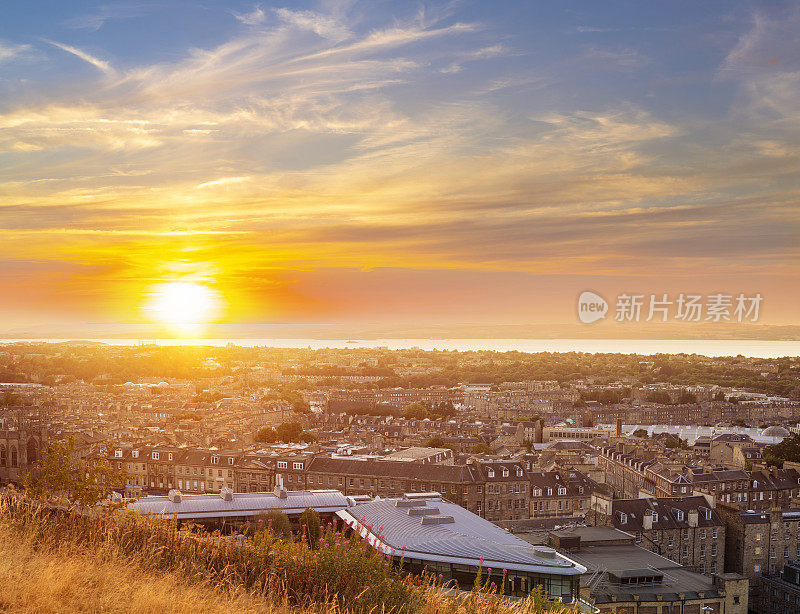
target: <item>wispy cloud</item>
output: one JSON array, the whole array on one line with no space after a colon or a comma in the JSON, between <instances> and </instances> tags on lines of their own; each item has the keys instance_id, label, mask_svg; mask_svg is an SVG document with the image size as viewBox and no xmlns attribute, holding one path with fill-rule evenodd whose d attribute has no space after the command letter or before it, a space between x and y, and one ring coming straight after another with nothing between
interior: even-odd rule
<instances>
[{"instance_id":1,"label":"wispy cloud","mask_svg":"<svg viewBox=\"0 0 800 614\"><path fill-rule=\"evenodd\" d=\"M115 20L126 19L147 14L153 9L153 5L146 3L116 2L99 6L95 11L79 15L65 20L64 25L70 28L96 31L103 27L107 22Z\"/></svg>"},{"instance_id":2,"label":"wispy cloud","mask_svg":"<svg viewBox=\"0 0 800 614\"><path fill-rule=\"evenodd\" d=\"M115 76L117 73L109 63L75 47L62 43L46 39L42 39L46 42L85 61L103 72L109 76Z\"/></svg>"},{"instance_id":3,"label":"wispy cloud","mask_svg":"<svg viewBox=\"0 0 800 614\"><path fill-rule=\"evenodd\" d=\"M232 10L231 13L237 20L246 25L254 26L264 24L266 21L266 14L260 6L256 6L248 13L238 13Z\"/></svg>"},{"instance_id":4,"label":"wispy cloud","mask_svg":"<svg viewBox=\"0 0 800 614\"><path fill-rule=\"evenodd\" d=\"M21 45L9 43L0 40L0 63L2 63L24 55L31 50L30 44Z\"/></svg>"}]
</instances>

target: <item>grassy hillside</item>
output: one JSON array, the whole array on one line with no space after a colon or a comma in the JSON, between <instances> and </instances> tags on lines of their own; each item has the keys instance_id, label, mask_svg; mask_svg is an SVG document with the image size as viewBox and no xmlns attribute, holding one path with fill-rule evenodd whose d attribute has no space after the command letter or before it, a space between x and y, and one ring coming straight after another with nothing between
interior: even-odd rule
<instances>
[{"instance_id":1,"label":"grassy hillside","mask_svg":"<svg viewBox=\"0 0 800 614\"><path fill-rule=\"evenodd\" d=\"M257 532L241 544L213 535L177 529L171 522L120 512L87 515L41 507L22 498L0 497L0 612L258 612L269 614L389 614L537 614L543 612L571 612L575 610L551 604L538 593L523 601L511 602L497 595L497 588L487 580L476 591L460 595L437 584L435 576L422 578L405 573L355 535L346 537L329 526L318 539L281 538L268 529Z\"/></svg>"}]
</instances>

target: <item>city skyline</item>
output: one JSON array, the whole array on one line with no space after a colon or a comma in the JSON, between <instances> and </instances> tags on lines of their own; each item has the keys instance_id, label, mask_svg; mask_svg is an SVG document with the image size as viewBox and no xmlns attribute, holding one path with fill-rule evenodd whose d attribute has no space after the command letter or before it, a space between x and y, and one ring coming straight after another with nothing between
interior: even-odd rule
<instances>
[{"instance_id":1,"label":"city skyline","mask_svg":"<svg viewBox=\"0 0 800 614\"><path fill-rule=\"evenodd\" d=\"M560 4L451 2L409 6L404 3L98 2L9 2L0 33L0 247L0 336L11 331L87 331L150 327L159 334L203 336L213 324L240 326L329 323L351 328L460 325L576 326L576 297L589 289L612 301L619 293L763 295L760 326L798 327L798 244L800 49L800 10L795 3ZM756 324L724 329L724 335L751 336Z\"/></svg>"}]
</instances>

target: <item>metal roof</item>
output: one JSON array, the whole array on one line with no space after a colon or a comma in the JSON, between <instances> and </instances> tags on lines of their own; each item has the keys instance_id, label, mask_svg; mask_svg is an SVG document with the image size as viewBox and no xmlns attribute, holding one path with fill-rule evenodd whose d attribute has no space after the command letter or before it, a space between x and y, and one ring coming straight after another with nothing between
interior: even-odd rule
<instances>
[{"instance_id":1,"label":"metal roof","mask_svg":"<svg viewBox=\"0 0 800 614\"><path fill-rule=\"evenodd\" d=\"M426 515L413 515L408 513L415 508L408 499L385 499L355 505L336 513L346 521L356 524L356 529L375 547L385 553L428 561L449 562L478 567L481 563L479 556L484 556L483 567L559 575L578 575L587 571L584 567L549 548L539 548L538 553L530 544L495 525L459 506L442 500L412 501L436 509L435 517L448 518L446 522L422 522Z\"/></svg>"},{"instance_id":2,"label":"metal roof","mask_svg":"<svg viewBox=\"0 0 800 614\"><path fill-rule=\"evenodd\" d=\"M337 490L315 490L313 491L287 491L285 499L272 492L254 493L234 493L231 500L227 501L218 494L181 495L180 502L172 502L168 496L149 496L130 503L127 507L142 514L162 515L170 518L175 516L180 520L251 516L268 509L280 509L288 514L300 513L310 506L320 512L335 512L349 506L345 496Z\"/></svg>"}]
</instances>

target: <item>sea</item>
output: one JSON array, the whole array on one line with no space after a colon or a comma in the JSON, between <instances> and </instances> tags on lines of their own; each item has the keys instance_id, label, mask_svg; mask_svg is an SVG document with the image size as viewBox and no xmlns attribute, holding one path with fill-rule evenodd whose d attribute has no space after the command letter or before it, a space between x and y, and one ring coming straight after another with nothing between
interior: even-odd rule
<instances>
[{"instance_id":1,"label":"sea","mask_svg":"<svg viewBox=\"0 0 800 614\"><path fill-rule=\"evenodd\" d=\"M695 354L713 357L735 356L739 355L756 358L800 357L800 341L768 340L706 340L598 339L493 339L471 338L441 339L390 338L364 339L268 338L195 339L185 338L153 339L125 339L121 338L89 339L50 339L0 339L0 344L20 342L40 342L61 343L71 341L88 341L120 346L132 346L144 343L155 343L165 346L225 346L229 344L246 347L304 348L312 349L335 348L368 348L411 349L453 351L517 351L530 353L547 352L559 352L614 353L648 355L659 354Z\"/></svg>"}]
</instances>

